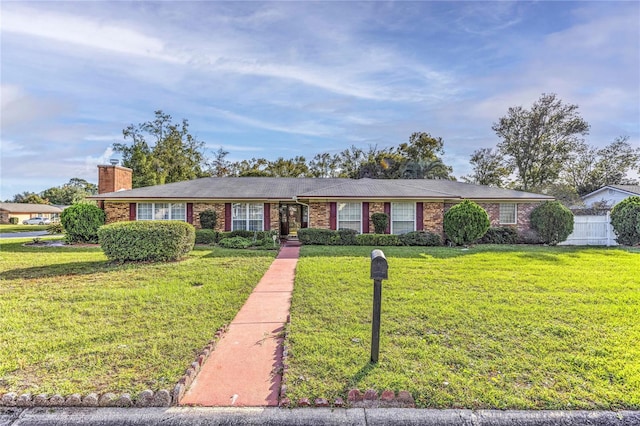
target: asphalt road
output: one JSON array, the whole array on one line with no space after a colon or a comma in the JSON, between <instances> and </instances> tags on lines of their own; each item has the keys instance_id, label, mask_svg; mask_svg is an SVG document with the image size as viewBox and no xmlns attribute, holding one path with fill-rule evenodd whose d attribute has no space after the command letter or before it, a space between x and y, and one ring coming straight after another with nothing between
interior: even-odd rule
<instances>
[{"instance_id":1,"label":"asphalt road","mask_svg":"<svg viewBox=\"0 0 640 426\"><path fill-rule=\"evenodd\" d=\"M0 233L0 238L30 238L35 237L44 236L48 235L46 231L31 231L29 232L7 233Z\"/></svg>"}]
</instances>

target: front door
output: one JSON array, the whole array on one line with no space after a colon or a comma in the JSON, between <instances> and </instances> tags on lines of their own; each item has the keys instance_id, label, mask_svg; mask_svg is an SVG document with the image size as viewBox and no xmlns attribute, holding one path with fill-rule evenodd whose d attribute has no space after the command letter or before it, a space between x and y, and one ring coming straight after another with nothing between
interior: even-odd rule
<instances>
[{"instance_id":1,"label":"front door","mask_svg":"<svg viewBox=\"0 0 640 426\"><path fill-rule=\"evenodd\" d=\"M306 206L299 204L288 203L280 205L280 226L281 234L285 236L297 236L298 229L307 227L306 220Z\"/></svg>"}]
</instances>

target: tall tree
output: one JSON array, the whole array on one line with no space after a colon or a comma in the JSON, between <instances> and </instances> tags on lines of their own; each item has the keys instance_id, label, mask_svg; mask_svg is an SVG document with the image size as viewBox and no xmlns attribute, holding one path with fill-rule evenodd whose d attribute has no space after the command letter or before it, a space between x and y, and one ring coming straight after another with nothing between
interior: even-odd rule
<instances>
[{"instance_id":1,"label":"tall tree","mask_svg":"<svg viewBox=\"0 0 640 426\"><path fill-rule=\"evenodd\" d=\"M338 171L340 160L338 155L332 155L326 152L324 153L317 154L309 161L308 168L309 169L308 174L310 177L321 178L333 178L338 177Z\"/></svg>"},{"instance_id":2,"label":"tall tree","mask_svg":"<svg viewBox=\"0 0 640 426\"><path fill-rule=\"evenodd\" d=\"M230 176L232 173L232 163L225 158L230 152L226 151L221 147L214 154L214 158L207 162L209 174L214 177L219 177Z\"/></svg>"},{"instance_id":3,"label":"tall tree","mask_svg":"<svg viewBox=\"0 0 640 426\"><path fill-rule=\"evenodd\" d=\"M292 159L285 159L281 157L274 161L269 162L267 169L269 176L276 177L304 177L308 175L309 171L305 157L297 156Z\"/></svg>"},{"instance_id":4,"label":"tall tree","mask_svg":"<svg viewBox=\"0 0 640 426\"><path fill-rule=\"evenodd\" d=\"M529 190L552 183L557 179L563 166L568 159L573 149L582 141L581 136L588 134L589 126L579 115L577 105L565 104L554 94L544 94L527 110L520 106L509 108L506 116L500 118L498 122L493 124L492 128L501 139L497 146L500 154L504 156L508 165L515 170L518 187L524 190Z\"/></svg>"},{"instance_id":5,"label":"tall tree","mask_svg":"<svg viewBox=\"0 0 640 426\"><path fill-rule=\"evenodd\" d=\"M15 194L13 199L7 201L10 202L17 203L40 204L50 204L48 199L44 199L39 195L32 192L26 191L22 193Z\"/></svg>"},{"instance_id":6,"label":"tall tree","mask_svg":"<svg viewBox=\"0 0 640 426\"><path fill-rule=\"evenodd\" d=\"M122 164L126 167L133 169L133 188L137 187L182 181L205 176L203 169L206 165L204 155L204 142L198 140L190 134L188 121L184 118L180 124L173 123L170 115L158 110L155 114L155 120L135 125L130 125L122 131L124 138L132 143L114 143L113 147L115 151L122 154ZM148 138L152 140L153 146L148 142Z\"/></svg>"},{"instance_id":7,"label":"tall tree","mask_svg":"<svg viewBox=\"0 0 640 426\"><path fill-rule=\"evenodd\" d=\"M640 165L640 149L633 148L628 141L628 136L621 136L605 147L600 149L581 143L572 154L563 169L561 176L563 182L575 188L578 194L585 195L607 185L622 184L629 181L627 173Z\"/></svg>"},{"instance_id":8,"label":"tall tree","mask_svg":"<svg viewBox=\"0 0 640 426\"><path fill-rule=\"evenodd\" d=\"M40 195L44 198L48 199L51 204L66 205L70 205L84 200L89 196L97 193L97 185L80 178L72 178L69 182L63 185L46 189Z\"/></svg>"},{"instance_id":9,"label":"tall tree","mask_svg":"<svg viewBox=\"0 0 640 426\"><path fill-rule=\"evenodd\" d=\"M490 148L482 148L473 152L470 161L473 168L473 173L469 176L464 176L462 179L469 183L498 187L502 187L506 186L506 180L512 171L506 163L500 153Z\"/></svg>"}]
</instances>

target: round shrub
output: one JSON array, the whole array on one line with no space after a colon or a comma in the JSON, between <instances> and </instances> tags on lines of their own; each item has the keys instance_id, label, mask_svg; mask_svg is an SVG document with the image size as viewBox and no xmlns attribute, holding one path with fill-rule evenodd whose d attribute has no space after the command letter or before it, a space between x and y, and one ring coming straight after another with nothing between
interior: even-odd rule
<instances>
[{"instance_id":1,"label":"round shrub","mask_svg":"<svg viewBox=\"0 0 640 426\"><path fill-rule=\"evenodd\" d=\"M377 234L384 234L388 226L389 220L389 216L385 213L374 213L370 216L374 226L374 232Z\"/></svg>"},{"instance_id":2,"label":"round shrub","mask_svg":"<svg viewBox=\"0 0 640 426\"><path fill-rule=\"evenodd\" d=\"M9 219L9 223L13 225L17 225L19 222L19 218L17 217L10 217Z\"/></svg>"},{"instance_id":3,"label":"round shrub","mask_svg":"<svg viewBox=\"0 0 640 426\"><path fill-rule=\"evenodd\" d=\"M217 222L217 213L213 210L205 210L199 214L199 218L202 229L215 229Z\"/></svg>"},{"instance_id":4,"label":"round shrub","mask_svg":"<svg viewBox=\"0 0 640 426\"><path fill-rule=\"evenodd\" d=\"M60 220L66 234L65 240L69 243L98 243L98 229L105 223L105 215L104 211L95 205L84 203L78 203L64 209L60 216Z\"/></svg>"},{"instance_id":5,"label":"round shrub","mask_svg":"<svg viewBox=\"0 0 640 426\"><path fill-rule=\"evenodd\" d=\"M427 231L413 231L400 235L399 237L402 243L408 246L438 246L442 245L442 240L439 234Z\"/></svg>"},{"instance_id":6,"label":"round shrub","mask_svg":"<svg viewBox=\"0 0 640 426\"><path fill-rule=\"evenodd\" d=\"M546 201L532 210L530 217L532 227L537 233L543 243L551 245L556 245L561 242L566 240L569 235L573 232L574 224L574 220L573 213L558 201Z\"/></svg>"},{"instance_id":7,"label":"round shrub","mask_svg":"<svg viewBox=\"0 0 640 426\"><path fill-rule=\"evenodd\" d=\"M469 200L466 200L461 203L455 205L448 210L444 216L444 229L447 236L452 242L458 245L467 245L482 237L487 231L490 225L490 221L487 212L477 204Z\"/></svg>"},{"instance_id":8,"label":"round shrub","mask_svg":"<svg viewBox=\"0 0 640 426\"><path fill-rule=\"evenodd\" d=\"M200 229L195 231L195 244L212 244L216 242L217 238L217 232L212 229Z\"/></svg>"},{"instance_id":9,"label":"round shrub","mask_svg":"<svg viewBox=\"0 0 640 426\"><path fill-rule=\"evenodd\" d=\"M98 237L104 253L110 260L119 262L136 261L149 261L153 262L166 261L174 261L183 257L193 249L195 241L195 228L190 224L180 221L164 221L155 221L119 222L101 227L98 232Z\"/></svg>"},{"instance_id":10,"label":"round shrub","mask_svg":"<svg viewBox=\"0 0 640 426\"><path fill-rule=\"evenodd\" d=\"M249 239L244 237L238 236L234 236L236 237L232 237L221 239L218 243L218 245L224 248L243 249L250 247L254 243Z\"/></svg>"},{"instance_id":11,"label":"round shrub","mask_svg":"<svg viewBox=\"0 0 640 426\"><path fill-rule=\"evenodd\" d=\"M625 199L613 207L611 214L611 222L617 237L616 239L618 243L631 246L640 244L640 196L633 196Z\"/></svg>"}]
</instances>

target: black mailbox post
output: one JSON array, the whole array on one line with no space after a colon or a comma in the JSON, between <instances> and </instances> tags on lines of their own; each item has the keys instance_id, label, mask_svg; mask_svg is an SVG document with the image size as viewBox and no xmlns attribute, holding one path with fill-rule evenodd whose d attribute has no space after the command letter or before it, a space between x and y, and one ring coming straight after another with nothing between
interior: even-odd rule
<instances>
[{"instance_id":1,"label":"black mailbox post","mask_svg":"<svg viewBox=\"0 0 640 426\"><path fill-rule=\"evenodd\" d=\"M371 363L378 363L379 351L380 329L381 303L381 299L382 279L388 279L388 264L384 253L380 250L377 249L372 251L371 256L371 277L374 281L373 313L372 324Z\"/></svg>"}]
</instances>

